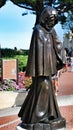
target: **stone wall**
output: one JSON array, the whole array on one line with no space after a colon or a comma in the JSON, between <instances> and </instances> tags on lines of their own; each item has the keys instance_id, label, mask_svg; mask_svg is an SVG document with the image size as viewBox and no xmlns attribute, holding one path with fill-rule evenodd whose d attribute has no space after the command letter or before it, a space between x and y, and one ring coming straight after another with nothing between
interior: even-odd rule
<instances>
[{"instance_id":1,"label":"stone wall","mask_svg":"<svg viewBox=\"0 0 73 130\"><path fill-rule=\"evenodd\" d=\"M1 90L0 95L0 109L2 109L15 106L21 106L23 102L24 101L27 94L27 92L16 92L8 91L4 91L2 92Z\"/></svg>"}]
</instances>

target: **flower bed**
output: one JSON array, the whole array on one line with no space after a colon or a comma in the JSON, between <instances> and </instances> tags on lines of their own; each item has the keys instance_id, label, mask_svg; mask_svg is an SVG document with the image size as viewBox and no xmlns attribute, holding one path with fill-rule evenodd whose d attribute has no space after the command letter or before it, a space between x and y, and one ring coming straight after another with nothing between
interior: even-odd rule
<instances>
[{"instance_id":1,"label":"flower bed","mask_svg":"<svg viewBox=\"0 0 73 130\"><path fill-rule=\"evenodd\" d=\"M25 72L19 72L18 77L18 84L16 84L16 81L8 79L9 80L6 80L0 81L0 100L1 98L0 103L0 109L8 108L9 107L18 106L22 105L23 102L28 92L26 90L29 86L30 88L30 86L32 82L31 77L27 77L25 76Z\"/></svg>"},{"instance_id":2,"label":"flower bed","mask_svg":"<svg viewBox=\"0 0 73 130\"><path fill-rule=\"evenodd\" d=\"M32 78L31 77L27 77L25 76L25 72L19 72L19 82L18 80L19 84L19 89L23 88L27 88L25 89L29 88L32 82Z\"/></svg>"},{"instance_id":3,"label":"flower bed","mask_svg":"<svg viewBox=\"0 0 73 130\"><path fill-rule=\"evenodd\" d=\"M32 82L32 81L31 77L27 77L25 76L25 72L19 72L18 77L18 85L15 80L6 79L2 81L0 81L0 91L16 91L21 89L25 89L23 88L27 89L29 86L30 88L30 86Z\"/></svg>"}]
</instances>

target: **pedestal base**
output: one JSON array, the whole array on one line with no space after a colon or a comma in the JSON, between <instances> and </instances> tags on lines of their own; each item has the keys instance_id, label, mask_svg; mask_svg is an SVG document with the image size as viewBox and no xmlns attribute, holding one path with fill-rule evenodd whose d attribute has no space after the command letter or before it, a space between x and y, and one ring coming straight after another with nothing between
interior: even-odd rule
<instances>
[{"instance_id":1,"label":"pedestal base","mask_svg":"<svg viewBox=\"0 0 73 130\"><path fill-rule=\"evenodd\" d=\"M58 120L56 120L49 123L42 123L28 124L22 124L24 123L19 124L16 128L16 130L68 130L66 127L66 123L65 119L60 120L62 119Z\"/></svg>"},{"instance_id":2,"label":"pedestal base","mask_svg":"<svg viewBox=\"0 0 73 130\"><path fill-rule=\"evenodd\" d=\"M19 124L16 128L16 130L28 130L23 128L22 128ZM68 128L62 128L60 129L55 129L58 130L68 130ZM51 128L51 130L52 130L52 129Z\"/></svg>"}]
</instances>

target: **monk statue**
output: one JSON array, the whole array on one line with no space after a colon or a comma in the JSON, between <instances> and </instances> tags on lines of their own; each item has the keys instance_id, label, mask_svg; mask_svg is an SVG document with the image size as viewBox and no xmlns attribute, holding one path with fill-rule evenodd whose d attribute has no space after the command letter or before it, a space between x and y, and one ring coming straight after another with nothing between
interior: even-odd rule
<instances>
[{"instance_id":1,"label":"monk statue","mask_svg":"<svg viewBox=\"0 0 73 130\"><path fill-rule=\"evenodd\" d=\"M23 129L32 130L54 130L60 128L62 128L66 126L66 120L61 116L57 102L55 94L54 89L52 82L52 78L51 77L57 73L57 71L65 66L65 61L66 63L65 57L63 52L64 50L63 45L59 39L53 27L57 24L58 20L58 12L52 7L48 6L46 7L45 7L41 14L39 19L39 23L33 28L33 33L32 35L30 47L28 59L26 71L26 76L31 76L32 78L32 83L30 89L26 98L18 114L22 121L21 126Z\"/></svg>"}]
</instances>

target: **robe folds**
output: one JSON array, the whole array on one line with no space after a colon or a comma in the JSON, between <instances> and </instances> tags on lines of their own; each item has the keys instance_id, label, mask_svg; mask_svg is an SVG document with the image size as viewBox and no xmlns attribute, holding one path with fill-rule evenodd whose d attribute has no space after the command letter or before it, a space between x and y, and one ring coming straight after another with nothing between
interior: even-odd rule
<instances>
[{"instance_id":1,"label":"robe folds","mask_svg":"<svg viewBox=\"0 0 73 130\"><path fill-rule=\"evenodd\" d=\"M49 32L44 28L40 25L37 25L34 29L32 36L30 47L28 61L27 65L26 76L33 76L31 77L40 76L47 76L52 75L56 73L58 69L61 69L65 63L65 60L63 52L64 48L63 50L63 46L58 37L54 29L53 29L50 31Z\"/></svg>"},{"instance_id":2,"label":"robe folds","mask_svg":"<svg viewBox=\"0 0 73 130\"><path fill-rule=\"evenodd\" d=\"M26 124L44 123L49 123L53 120L59 119L60 121L61 117L61 114L60 114L56 99L55 95L54 94L54 86L53 88L52 83L50 79L52 77L36 77L38 78L33 78L33 81L27 96L22 106L18 115L20 117L21 117L22 122Z\"/></svg>"}]
</instances>

